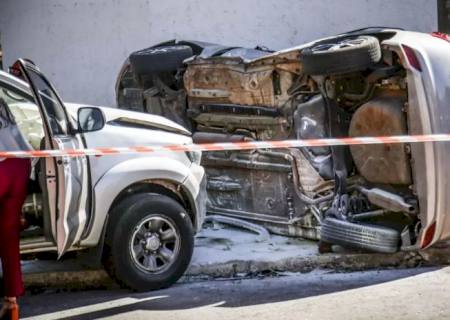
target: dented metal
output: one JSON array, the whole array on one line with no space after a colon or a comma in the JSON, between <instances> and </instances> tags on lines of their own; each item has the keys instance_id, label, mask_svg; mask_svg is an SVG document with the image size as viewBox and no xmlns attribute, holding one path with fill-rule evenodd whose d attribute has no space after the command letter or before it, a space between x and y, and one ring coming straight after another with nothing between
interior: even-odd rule
<instances>
[{"instance_id":1,"label":"dented metal","mask_svg":"<svg viewBox=\"0 0 450 320\"><path fill-rule=\"evenodd\" d=\"M206 103L212 100L216 103L226 103L244 105L257 105L281 108L290 98L288 91L292 86L295 76L301 74L301 65L298 52L291 52L279 56L259 59L255 62L245 63L232 58L227 58L195 59L189 63L184 76L184 84L191 106Z\"/></svg>"},{"instance_id":2,"label":"dented metal","mask_svg":"<svg viewBox=\"0 0 450 320\"><path fill-rule=\"evenodd\" d=\"M413 121L408 103L411 92L406 62L401 50L388 39L396 35L397 30L384 30L375 28L338 36L276 52L266 50L240 48L186 41L179 41L183 45L190 45L195 53L192 57L182 61L178 70L168 81L168 73L145 75L155 83L141 82L141 86L152 95L146 99L146 109L150 112L165 115L173 112L175 121L187 124L194 133L193 140L200 143L322 138L331 137L360 137L408 134ZM388 223L399 229L410 228L410 244L418 240L419 234L414 227L418 222L418 217L411 217L412 211L419 210L416 189L421 189L420 182L416 182L411 150L405 144L374 146L294 148L273 151L256 150L209 152L203 155L202 164L207 171L208 212L245 219L262 224L272 232L314 239L320 238L320 226L326 216L337 216L343 219L357 217L365 220L394 219ZM327 74L305 74L305 50L317 43L356 35L376 37L380 44L381 59L361 70ZM178 106L171 97L174 92L179 93ZM398 217L407 216L405 222ZM419 165L422 159L416 155Z\"/></svg>"}]
</instances>

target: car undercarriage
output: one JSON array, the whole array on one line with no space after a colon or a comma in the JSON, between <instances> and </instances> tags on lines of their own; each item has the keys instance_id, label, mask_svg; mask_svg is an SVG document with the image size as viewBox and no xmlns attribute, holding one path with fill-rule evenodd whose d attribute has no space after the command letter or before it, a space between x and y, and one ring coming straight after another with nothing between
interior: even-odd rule
<instances>
[{"instance_id":1,"label":"car undercarriage","mask_svg":"<svg viewBox=\"0 0 450 320\"><path fill-rule=\"evenodd\" d=\"M120 72L116 87L118 107L165 116L192 130L195 143L352 137L393 136L410 134L411 115L408 108L408 81L403 59L395 49L380 45L382 41L393 36L393 32L376 32L365 30L318 41L306 46L275 52L262 48L248 49L185 41L163 43L131 54ZM406 144L369 145L279 149L275 150L219 151L205 153L201 161L207 172L208 212L246 219L262 224L274 233L320 240L323 244L334 243L378 252L393 252L415 246L421 226L411 146Z\"/></svg>"}]
</instances>

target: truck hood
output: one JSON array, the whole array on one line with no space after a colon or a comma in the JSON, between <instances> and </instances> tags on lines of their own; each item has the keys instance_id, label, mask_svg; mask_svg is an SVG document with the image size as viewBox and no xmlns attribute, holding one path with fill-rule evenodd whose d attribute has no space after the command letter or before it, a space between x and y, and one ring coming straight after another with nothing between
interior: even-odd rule
<instances>
[{"instance_id":1,"label":"truck hood","mask_svg":"<svg viewBox=\"0 0 450 320\"><path fill-rule=\"evenodd\" d=\"M106 124L132 128L148 129L153 130L159 130L179 134L186 136L191 136L191 133L186 129L180 125L170 120L160 116L143 113L108 107L97 107L102 110L105 116ZM77 120L77 111L82 107L86 107L86 105L71 103L65 103L66 108L73 118Z\"/></svg>"}]
</instances>

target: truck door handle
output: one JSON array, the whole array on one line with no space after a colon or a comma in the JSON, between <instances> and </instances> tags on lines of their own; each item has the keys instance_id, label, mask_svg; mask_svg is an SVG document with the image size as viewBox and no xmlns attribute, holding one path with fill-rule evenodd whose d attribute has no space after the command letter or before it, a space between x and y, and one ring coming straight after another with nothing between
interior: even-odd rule
<instances>
[{"instance_id":1,"label":"truck door handle","mask_svg":"<svg viewBox=\"0 0 450 320\"><path fill-rule=\"evenodd\" d=\"M67 160L57 160L57 164L60 165L65 164L63 165L68 165L69 163L69 161Z\"/></svg>"}]
</instances>

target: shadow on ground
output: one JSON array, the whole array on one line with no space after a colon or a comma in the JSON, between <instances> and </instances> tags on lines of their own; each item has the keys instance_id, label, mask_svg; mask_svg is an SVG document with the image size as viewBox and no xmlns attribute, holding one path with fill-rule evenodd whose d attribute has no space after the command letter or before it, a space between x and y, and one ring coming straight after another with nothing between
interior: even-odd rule
<instances>
[{"instance_id":1,"label":"shadow on ground","mask_svg":"<svg viewBox=\"0 0 450 320\"><path fill-rule=\"evenodd\" d=\"M272 278L237 280L220 280L178 284L168 289L145 293L135 293L121 289L113 290L99 290L72 292L51 292L33 296L25 296L22 300L22 316L33 318L41 315L63 319L88 319L101 318L141 310L163 311L182 310L208 306L230 308L263 304L299 299L344 291L385 283L439 270L439 268L422 268L382 271L370 271L350 273L334 273L319 271L306 274L287 275Z\"/></svg>"}]
</instances>

